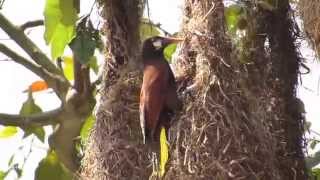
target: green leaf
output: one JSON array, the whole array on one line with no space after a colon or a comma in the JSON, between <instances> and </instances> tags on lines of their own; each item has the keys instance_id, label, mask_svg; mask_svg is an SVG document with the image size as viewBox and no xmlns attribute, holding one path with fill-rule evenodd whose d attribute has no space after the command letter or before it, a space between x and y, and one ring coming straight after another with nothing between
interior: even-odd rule
<instances>
[{"instance_id":1,"label":"green leaf","mask_svg":"<svg viewBox=\"0 0 320 180\"><path fill-rule=\"evenodd\" d=\"M61 11L59 7L59 0L46 0L46 3L44 13L44 17L45 31L44 38L46 42L46 44L50 44L52 38L55 32L55 30L59 23L62 15Z\"/></svg>"},{"instance_id":2,"label":"green leaf","mask_svg":"<svg viewBox=\"0 0 320 180\"><path fill-rule=\"evenodd\" d=\"M320 168L315 168L311 170L311 173L313 177L311 178L315 180L320 180Z\"/></svg>"},{"instance_id":3,"label":"green leaf","mask_svg":"<svg viewBox=\"0 0 320 180\"><path fill-rule=\"evenodd\" d=\"M81 32L83 33L78 33L78 35L74 38L70 44L70 48L72 49L75 59L76 60L80 62L82 64L87 64L92 56L93 56L95 48L97 47L97 43L96 40L91 37L91 33L89 32Z\"/></svg>"},{"instance_id":4,"label":"green leaf","mask_svg":"<svg viewBox=\"0 0 320 180\"><path fill-rule=\"evenodd\" d=\"M172 55L176 50L177 45L175 44L171 44L165 48L164 51L164 55L166 59L169 63L171 63Z\"/></svg>"},{"instance_id":5,"label":"green leaf","mask_svg":"<svg viewBox=\"0 0 320 180\"><path fill-rule=\"evenodd\" d=\"M81 140L82 144L86 144L90 131L92 128L95 122L95 117L92 115L90 115L86 120L82 126L80 133Z\"/></svg>"},{"instance_id":6,"label":"green leaf","mask_svg":"<svg viewBox=\"0 0 320 180\"><path fill-rule=\"evenodd\" d=\"M64 51L66 45L72 40L75 35L75 25L77 18L77 13L74 7L73 0L46 0L45 10L44 12L45 34L44 36L46 43L51 45L51 55L53 59L56 59L62 55Z\"/></svg>"},{"instance_id":7,"label":"green leaf","mask_svg":"<svg viewBox=\"0 0 320 180\"><path fill-rule=\"evenodd\" d=\"M34 134L40 141L44 143L45 141L45 131L43 127L30 127L28 128L29 127L25 128L24 129L25 134L24 134L23 138L25 138L32 134Z\"/></svg>"},{"instance_id":8,"label":"green leaf","mask_svg":"<svg viewBox=\"0 0 320 180\"><path fill-rule=\"evenodd\" d=\"M23 104L20 110L20 115L27 116L34 114L40 113L42 112L41 108L37 105L35 103L31 92L29 92L29 94L28 98ZM24 132L24 138L30 136L28 135L34 134L40 141L44 142L45 134L44 128L42 127L30 126L28 126L23 128Z\"/></svg>"},{"instance_id":9,"label":"green leaf","mask_svg":"<svg viewBox=\"0 0 320 180\"><path fill-rule=\"evenodd\" d=\"M73 57L65 56L62 57L62 58L64 65L63 70L64 74L69 81L74 80L74 70L73 61Z\"/></svg>"},{"instance_id":10,"label":"green leaf","mask_svg":"<svg viewBox=\"0 0 320 180\"><path fill-rule=\"evenodd\" d=\"M31 115L33 114L40 113L42 112L41 108L37 105L36 105L32 96L33 95L29 95L28 98L23 104L20 110L20 113L18 114L25 116Z\"/></svg>"},{"instance_id":11,"label":"green leaf","mask_svg":"<svg viewBox=\"0 0 320 180\"><path fill-rule=\"evenodd\" d=\"M314 149L319 142L318 140L312 140L310 146L311 149Z\"/></svg>"},{"instance_id":12,"label":"green leaf","mask_svg":"<svg viewBox=\"0 0 320 180\"><path fill-rule=\"evenodd\" d=\"M57 28L56 29L54 36L52 37L51 46L51 55L53 59L57 59L59 57L63 55L66 45L71 41L75 34L74 27L69 27L59 24Z\"/></svg>"},{"instance_id":13,"label":"green leaf","mask_svg":"<svg viewBox=\"0 0 320 180\"><path fill-rule=\"evenodd\" d=\"M143 22L141 23L139 28L140 32L140 36L141 40L144 40L150 37L159 35L160 33L157 27L156 27L152 25L146 23L150 21L146 19L141 20L145 22Z\"/></svg>"},{"instance_id":14,"label":"green leaf","mask_svg":"<svg viewBox=\"0 0 320 180\"><path fill-rule=\"evenodd\" d=\"M54 151L50 151L44 159L40 161L35 173L35 180L71 180L72 178L72 176L70 172L60 163L56 154Z\"/></svg>"},{"instance_id":15,"label":"green leaf","mask_svg":"<svg viewBox=\"0 0 320 180\"><path fill-rule=\"evenodd\" d=\"M97 63L97 59L96 56L92 56L89 61L89 67L96 73L94 74L98 74L99 68Z\"/></svg>"},{"instance_id":16,"label":"green leaf","mask_svg":"<svg viewBox=\"0 0 320 180\"><path fill-rule=\"evenodd\" d=\"M239 21L241 15L243 11L241 6L235 4L233 5L228 6L230 7L226 7L225 12L225 16L226 22L228 29L231 33L235 33L237 29L237 25Z\"/></svg>"},{"instance_id":17,"label":"green leaf","mask_svg":"<svg viewBox=\"0 0 320 180\"><path fill-rule=\"evenodd\" d=\"M4 180L5 176L5 172L1 171L0 172L0 180Z\"/></svg>"},{"instance_id":18,"label":"green leaf","mask_svg":"<svg viewBox=\"0 0 320 180\"><path fill-rule=\"evenodd\" d=\"M5 179L9 172L9 170L5 172L4 171L0 171L0 180L5 180Z\"/></svg>"},{"instance_id":19,"label":"green leaf","mask_svg":"<svg viewBox=\"0 0 320 180\"><path fill-rule=\"evenodd\" d=\"M17 127L11 126L6 126L2 128L1 127L0 134L0 138L8 138L13 136L17 134L15 133L19 132L17 131Z\"/></svg>"}]
</instances>

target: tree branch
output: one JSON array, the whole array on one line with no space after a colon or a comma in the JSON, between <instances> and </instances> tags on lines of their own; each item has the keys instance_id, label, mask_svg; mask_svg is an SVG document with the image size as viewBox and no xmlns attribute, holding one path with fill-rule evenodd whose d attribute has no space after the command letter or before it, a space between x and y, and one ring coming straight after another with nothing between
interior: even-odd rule
<instances>
[{"instance_id":1,"label":"tree branch","mask_svg":"<svg viewBox=\"0 0 320 180\"><path fill-rule=\"evenodd\" d=\"M47 81L47 79L51 79L50 74L46 71L44 71L44 67L43 69L40 65L32 63L31 61L21 56L6 46L4 44L0 43L0 52L1 52L10 58L15 62L22 65L39 76L43 79Z\"/></svg>"},{"instance_id":2,"label":"tree branch","mask_svg":"<svg viewBox=\"0 0 320 180\"><path fill-rule=\"evenodd\" d=\"M43 71L47 71L52 77L55 77L55 82L48 82L46 83L53 85L54 83L54 89L58 96L63 102L64 100L68 90L71 85L64 75L62 71L57 67L55 65L32 41L28 38L20 28L15 26L0 12L0 28L2 28L8 35L8 36L16 42L32 59L32 60L43 68Z\"/></svg>"},{"instance_id":3,"label":"tree branch","mask_svg":"<svg viewBox=\"0 0 320 180\"><path fill-rule=\"evenodd\" d=\"M36 20L32 21L29 21L21 25L20 28L22 31L25 31L26 29L38 26L40 26L44 25L44 21L42 20Z\"/></svg>"},{"instance_id":4,"label":"tree branch","mask_svg":"<svg viewBox=\"0 0 320 180\"><path fill-rule=\"evenodd\" d=\"M0 52L1 52L10 58L15 62L22 65L40 77L48 83L49 87L53 88L54 89L56 93L58 93L58 89L56 81L58 80L59 81L60 76L53 74L52 74L49 72L44 68L37 64L32 63L31 61L21 56L6 46L4 44L0 43Z\"/></svg>"},{"instance_id":5,"label":"tree branch","mask_svg":"<svg viewBox=\"0 0 320 180\"><path fill-rule=\"evenodd\" d=\"M6 114L0 113L0 123L1 125L10 126L27 127L28 126L39 126L52 125L58 123L57 117L61 115L63 111L63 108L61 107L59 108L54 110L41 113L33 115L28 116L16 115Z\"/></svg>"},{"instance_id":6,"label":"tree branch","mask_svg":"<svg viewBox=\"0 0 320 180\"><path fill-rule=\"evenodd\" d=\"M41 50L28 38L20 28L15 26L1 13L0 14L0 28L4 30L9 36L12 39L32 58L35 62L45 68L51 73L59 75L63 77L64 78L63 74Z\"/></svg>"}]
</instances>

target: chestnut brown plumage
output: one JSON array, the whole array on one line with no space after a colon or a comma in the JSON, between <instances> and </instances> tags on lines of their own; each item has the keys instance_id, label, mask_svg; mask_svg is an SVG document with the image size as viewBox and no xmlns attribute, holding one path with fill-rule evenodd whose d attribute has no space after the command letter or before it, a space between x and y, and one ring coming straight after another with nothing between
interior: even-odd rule
<instances>
[{"instance_id":1,"label":"chestnut brown plumage","mask_svg":"<svg viewBox=\"0 0 320 180\"><path fill-rule=\"evenodd\" d=\"M166 128L166 131L169 128L170 124L169 125L170 118L175 111L181 108L182 104L178 98L176 90L176 84L174 75L170 67L163 54L165 47L172 43L176 43L182 40L182 39L155 36L145 40L143 44L142 52L143 66L144 64L143 75L143 83L141 88L140 101L140 124L142 129L143 139L144 144L149 141L154 141L159 135L160 129L162 126Z\"/></svg>"}]
</instances>

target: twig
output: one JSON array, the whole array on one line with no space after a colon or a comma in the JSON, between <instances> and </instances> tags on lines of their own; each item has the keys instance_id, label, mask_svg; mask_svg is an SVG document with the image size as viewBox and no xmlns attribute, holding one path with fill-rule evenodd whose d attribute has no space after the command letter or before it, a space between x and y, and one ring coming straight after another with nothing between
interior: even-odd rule
<instances>
[{"instance_id":1,"label":"twig","mask_svg":"<svg viewBox=\"0 0 320 180\"><path fill-rule=\"evenodd\" d=\"M35 20L33 21L29 21L21 25L20 28L22 31L25 31L26 29L35 27L44 25L44 21L42 20Z\"/></svg>"},{"instance_id":2,"label":"twig","mask_svg":"<svg viewBox=\"0 0 320 180\"><path fill-rule=\"evenodd\" d=\"M69 81L66 78L61 70L47 57L45 53L41 51L39 47L31 40L28 37L19 27L15 26L0 12L0 28L7 33L7 35L19 45L32 59L36 64L40 65L41 68L53 77L55 77L55 82L46 82L49 84L54 85L55 89L54 89L60 99L63 101L65 100L65 97L70 86L71 86Z\"/></svg>"},{"instance_id":3,"label":"twig","mask_svg":"<svg viewBox=\"0 0 320 180\"><path fill-rule=\"evenodd\" d=\"M320 136L320 133L317 132L311 129L310 128L310 132L314 133L315 135Z\"/></svg>"},{"instance_id":4,"label":"twig","mask_svg":"<svg viewBox=\"0 0 320 180\"><path fill-rule=\"evenodd\" d=\"M10 61L12 60L7 58L5 59L1 59L0 61Z\"/></svg>"},{"instance_id":5,"label":"twig","mask_svg":"<svg viewBox=\"0 0 320 180\"><path fill-rule=\"evenodd\" d=\"M32 152L32 145L33 147L35 137L32 137L30 144L29 150L26 156L24 156L23 163L21 169L24 170L25 165L30 156Z\"/></svg>"},{"instance_id":6,"label":"twig","mask_svg":"<svg viewBox=\"0 0 320 180\"><path fill-rule=\"evenodd\" d=\"M218 86L221 93L224 98L230 102L232 101L228 98L228 97L224 92L221 86L220 81L217 81Z\"/></svg>"},{"instance_id":7,"label":"twig","mask_svg":"<svg viewBox=\"0 0 320 180\"><path fill-rule=\"evenodd\" d=\"M97 2L97 0L94 0L93 4L92 4L89 14L89 17L93 11L94 7Z\"/></svg>"},{"instance_id":8,"label":"twig","mask_svg":"<svg viewBox=\"0 0 320 180\"><path fill-rule=\"evenodd\" d=\"M307 143L311 142L309 141L314 141L318 143L320 143L320 140L313 138L306 138Z\"/></svg>"},{"instance_id":9,"label":"twig","mask_svg":"<svg viewBox=\"0 0 320 180\"><path fill-rule=\"evenodd\" d=\"M0 12L0 28L7 33L9 37L15 41L35 62L45 68L51 73L59 75L63 77L63 72L59 70L49 58L41 51L39 47L38 47L28 38L20 28L15 26Z\"/></svg>"},{"instance_id":10,"label":"twig","mask_svg":"<svg viewBox=\"0 0 320 180\"><path fill-rule=\"evenodd\" d=\"M57 75L54 75L45 70L46 69L37 64L33 63L29 60L21 56L6 46L4 44L0 43L0 52L1 52L10 58L11 58L11 60L21 65L22 65L40 77L47 82L49 86L55 90L57 89L57 85L56 82L58 77L55 76Z\"/></svg>"},{"instance_id":11,"label":"twig","mask_svg":"<svg viewBox=\"0 0 320 180\"><path fill-rule=\"evenodd\" d=\"M2 9L3 5L5 1L6 0L2 0L2 3L0 0L0 9Z\"/></svg>"},{"instance_id":12,"label":"twig","mask_svg":"<svg viewBox=\"0 0 320 180\"><path fill-rule=\"evenodd\" d=\"M212 5L208 12L207 12L200 22L202 22L214 11L216 6L215 7L215 3L212 3Z\"/></svg>"},{"instance_id":13,"label":"twig","mask_svg":"<svg viewBox=\"0 0 320 180\"><path fill-rule=\"evenodd\" d=\"M59 117L63 111L63 108L61 107L59 108L54 110L36 114L28 116L19 115L15 115L9 114L0 113L0 123L1 125L10 126L27 127L30 126L39 126L52 125L58 123L57 119L58 115Z\"/></svg>"},{"instance_id":14,"label":"twig","mask_svg":"<svg viewBox=\"0 0 320 180\"><path fill-rule=\"evenodd\" d=\"M145 0L145 2L147 6L147 13L149 22L151 22L150 19L150 12L149 1L147 0Z\"/></svg>"},{"instance_id":15,"label":"twig","mask_svg":"<svg viewBox=\"0 0 320 180\"><path fill-rule=\"evenodd\" d=\"M15 52L9 48L5 45L1 43L0 44L0 52L1 52L5 55L9 57L13 61L24 66L28 69L33 72L39 76L44 79L46 79L45 71L44 73L43 70L40 65L35 64L23 57L19 55Z\"/></svg>"}]
</instances>

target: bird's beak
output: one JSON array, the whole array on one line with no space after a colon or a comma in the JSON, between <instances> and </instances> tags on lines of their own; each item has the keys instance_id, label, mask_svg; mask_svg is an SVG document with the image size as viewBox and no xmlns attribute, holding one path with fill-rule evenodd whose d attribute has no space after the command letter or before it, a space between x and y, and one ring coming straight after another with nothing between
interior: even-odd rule
<instances>
[{"instance_id":1,"label":"bird's beak","mask_svg":"<svg viewBox=\"0 0 320 180\"><path fill-rule=\"evenodd\" d=\"M184 41L184 39L182 38L178 38L168 37L164 37L164 44L167 45L174 43L178 43Z\"/></svg>"}]
</instances>

